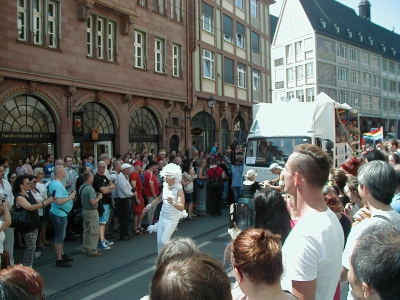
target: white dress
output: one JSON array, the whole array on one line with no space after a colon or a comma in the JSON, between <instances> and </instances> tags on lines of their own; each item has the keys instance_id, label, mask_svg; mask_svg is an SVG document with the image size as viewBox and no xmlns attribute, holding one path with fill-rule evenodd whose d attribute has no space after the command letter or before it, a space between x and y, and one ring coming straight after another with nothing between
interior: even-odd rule
<instances>
[{"instance_id":1,"label":"white dress","mask_svg":"<svg viewBox=\"0 0 400 300\"><path fill-rule=\"evenodd\" d=\"M177 225L179 221L179 219L187 217L187 214L185 210L181 211L177 209L171 204L169 203L168 198L171 197L173 198L173 202L177 202L177 195L178 191L182 188L181 184L177 184L173 186L172 190L170 190L167 183L164 183L163 188L162 198L163 203L160 215L159 221L154 225L150 225L148 229L150 233L157 232L157 240L158 252L159 254L164 244L169 240Z\"/></svg>"}]
</instances>

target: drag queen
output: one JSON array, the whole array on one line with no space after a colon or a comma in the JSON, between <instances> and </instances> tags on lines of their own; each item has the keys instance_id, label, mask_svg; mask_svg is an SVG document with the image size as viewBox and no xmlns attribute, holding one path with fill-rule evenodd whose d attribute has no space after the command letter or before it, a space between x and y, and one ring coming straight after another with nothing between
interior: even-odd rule
<instances>
[{"instance_id":1,"label":"drag queen","mask_svg":"<svg viewBox=\"0 0 400 300\"><path fill-rule=\"evenodd\" d=\"M185 201L184 195L181 184L182 176L181 168L177 164L170 163L163 168L159 175L164 178L163 189L161 195L143 209L143 214L145 214L151 207L156 206L162 201L163 201L162 209L161 210L159 220L155 225L151 225L147 228L150 233L157 232L157 238L158 252L159 254L163 246L170 238L181 218L184 218L188 215L184 209Z\"/></svg>"}]
</instances>

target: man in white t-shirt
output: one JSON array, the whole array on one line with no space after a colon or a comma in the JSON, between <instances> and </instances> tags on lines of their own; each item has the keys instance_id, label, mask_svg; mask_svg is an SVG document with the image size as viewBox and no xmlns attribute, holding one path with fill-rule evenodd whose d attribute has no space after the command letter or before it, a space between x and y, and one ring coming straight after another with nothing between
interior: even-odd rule
<instances>
[{"instance_id":1,"label":"man in white t-shirt","mask_svg":"<svg viewBox=\"0 0 400 300\"><path fill-rule=\"evenodd\" d=\"M390 220L399 225L400 225L400 214L393 210L390 204L397 187L397 176L395 171L391 165L386 162L376 160L363 165L358 172L358 193L362 200L364 205L368 207L371 217L364 220L357 225L353 226L347 240L346 246L343 253L342 260L342 264L341 281L347 281L347 276L350 265L349 260L353 252L355 246L361 235L363 230L371 226L375 226L379 222L383 222ZM356 298L350 286L349 288L347 300L355 300Z\"/></svg>"},{"instance_id":2,"label":"man in white t-shirt","mask_svg":"<svg viewBox=\"0 0 400 300\"><path fill-rule=\"evenodd\" d=\"M286 192L296 198L299 219L297 224L290 233L283 246L282 252L284 268L284 273L281 280L282 288L290 291L300 300L332 300L340 278L341 256L344 243L344 237L342 228L336 215L326 206L322 190L328 180L331 161L330 157L319 147L309 144L303 144L295 147L286 164L286 170L284 179Z\"/></svg>"}]
</instances>

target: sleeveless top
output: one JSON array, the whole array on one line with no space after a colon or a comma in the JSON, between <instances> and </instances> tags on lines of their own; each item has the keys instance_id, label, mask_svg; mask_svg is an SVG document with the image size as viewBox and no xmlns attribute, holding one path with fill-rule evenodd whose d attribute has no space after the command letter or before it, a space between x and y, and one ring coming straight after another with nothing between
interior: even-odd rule
<instances>
[{"instance_id":1,"label":"sleeveless top","mask_svg":"<svg viewBox=\"0 0 400 300\"><path fill-rule=\"evenodd\" d=\"M40 226L40 219L39 215L38 210L33 210L35 211L27 211L29 215L30 214L32 221L32 222L31 226L23 227L20 228L20 230L21 234L25 234L33 231L39 228ZM15 199L19 196L23 197L32 205L38 204L37 203L33 196L30 192L28 192L28 196L23 195L22 193L18 193L15 198ZM15 206L17 212L18 211L23 211L24 209L25 208Z\"/></svg>"}]
</instances>

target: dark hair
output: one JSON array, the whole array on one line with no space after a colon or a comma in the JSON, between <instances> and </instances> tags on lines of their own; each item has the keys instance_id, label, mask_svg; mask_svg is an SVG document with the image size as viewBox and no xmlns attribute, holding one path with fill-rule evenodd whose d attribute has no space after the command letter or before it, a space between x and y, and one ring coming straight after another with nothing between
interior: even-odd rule
<instances>
[{"instance_id":1,"label":"dark hair","mask_svg":"<svg viewBox=\"0 0 400 300\"><path fill-rule=\"evenodd\" d=\"M344 162L340 167L348 173L354 176L357 176L357 173L359 168L364 162L363 157L353 156L352 157Z\"/></svg>"},{"instance_id":2,"label":"dark hair","mask_svg":"<svg viewBox=\"0 0 400 300\"><path fill-rule=\"evenodd\" d=\"M231 251L231 262L233 267L246 274L246 275L253 284L274 284L280 281L283 270L280 236L272 234L269 230L250 228L249 229L242 231L237 237L228 247Z\"/></svg>"},{"instance_id":3,"label":"dark hair","mask_svg":"<svg viewBox=\"0 0 400 300\"><path fill-rule=\"evenodd\" d=\"M0 281L10 288L14 293L18 295L17 299L12 297L6 299L17 300L30 300L43 299L43 293L44 283L43 279L40 274L35 271L31 268L20 265L15 265L0 271Z\"/></svg>"},{"instance_id":4,"label":"dark hair","mask_svg":"<svg viewBox=\"0 0 400 300\"><path fill-rule=\"evenodd\" d=\"M90 172L85 172L82 174L82 178L85 183L91 176L93 174Z\"/></svg>"},{"instance_id":5,"label":"dark hair","mask_svg":"<svg viewBox=\"0 0 400 300\"><path fill-rule=\"evenodd\" d=\"M355 276L360 282L364 282L374 289L382 300L398 299L400 292L400 287L399 283L400 277L400 270L399 266L400 258L400 253L399 249L400 241L400 227L392 221L382 221L367 228L363 231L354 249L350 260Z\"/></svg>"},{"instance_id":6,"label":"dark hair","mask_svg":"<svg viewBox=\"0 0 400 300\"><path fill-rule=\"evenodd\" d=\"M9 172L7 175L7 176L8 182L13 174L18 175L14 172Z\"/></svg>"},{"instance_id":7,"label":"dark hair","mask_svg":"<svg viewBox=\"0 0 400 300\"><path fill-rule=\"evenodd\" d=\"M290 215L287 209L286 204L281 194L277 191L273 189L267 188L255 194L253 199L254 205L254 228L266 229L270 230L272 233L280 235L282 239L282 243L284 243L291 230L290 221Z\"/></svg>"},{"instance_id":8,"label":"dark hair","mask_svg":"<svg viewBox=\"0 0 400 300\"><path fill-rule=\"evenodd\" d=\"M21 192L20 186L25 179L28 179L29 181L29 177L26 175L19 175L16 179L13 186L12 190L14 195L14 197L19 193Z\"/></svg>"},{"instance_id":9,"label":"dark hair","mask_svg":"<svg viewBox=\"0 0 400 300\"><path fill-rule=\"evenodd\" d=\"M398 147L398 140L397 139L393 139L388 142L395 146Z\"/></svg>"},{"instance_id":10,"label":"dark hair","mask_svg":"<svg viewBox=\"0 0 400 300\"><path fill-rule=\"evenodd\" d=\"M199 255L193 255L180 259L169 259L158 265L151 281L150 296L150 300L190 299L203 300L232 300L231 289L231 283L229 277L219 261L205 253Z\"/></svg>"},{"instance_id":11,"label":"dark hair","mask_svg":"<svg viewBox=\"0 0 400 300\"><path fill-rule=\"evenodd\" d=\"M46 157L46 161L52 156L54 155L50 154L47 154Z\"/></svg>"},{"instance_id":12,"label":"dark hair","mask_svg":"<svg viewBox=\"0 0 400 300\"><path fill-rule=\"evenodd\" d=\"M67 156L64 157L64 162L66 162L67 158L71 158L72 160L72 157L67 155Z\"/></svg>"},{"instance_id":13,"label":"dark hair","mask_svg":"<svg viewBox=\"0 0 400 300\"><path fill-rule=\"evenodd\" d=\"M335 181L340 190L344 191L343 190L346 184L347 180L346 172L344 170L336 168L332 169L331 168L331 172L333 181Z\"/></svg>"},{"instance_id":14,"label":"dark hair","mask_svg":"<svg viewBox=\"0 0 400 300\"><path fill-rule=\"evenodd\" d=\"M359 197L358 189L358 185L359 185L357 177L353 176L348 176L347 181L348 188Z\"/></svg>"},{"instance_id":15,"label":"dark hair","mask_svg":"<svg viewBox=\"0 0 400 300\"><path fill-rule=\"evenodd\" d=\"M393 159L395 163L395 164L399 164L400 162L399 154L394 152L395 153L391 153L388 155L392 155Z\"/></svg>"},{"instance_id":16,"label":"dark hair","mask_svg":"<svg viewBox=\"0 0 400 300\"><path fill-rule=\"evenodd\" d=\"M185 172L189 173L190 169L191 161L190 159L184 159L182 165L182 171Z\"/></svg>"},{"instance_id":17,"label":"dark hair","mask_svg":"<svg viewBox=\"0 0 400 300\"><path fill-rule=\"evenodd\" d=\"M367 152L364 156L365 159L369 162L371 162L377 160L383 161L387 161L387 156L381 151L377 149L373 149L373 150Z\"/></svg>"},{"instance_id":18,"label":"dark hair","mask_svg":"<svg viewBox=\"0 0 400 300\"><path fill-rule=\"evenodd\" d=\"M310 144L301 144L294 147L294 153L298 153L293 159L293 163L291 164L293 171L302 174L302 175L310 186L320 187L322 188L326 183L328 179L329 175L329 171L332 161L329 155L323 151L320 147Z\"/></svg>"},{"instance_id":19,"label":"dark hair","mask_svg":"<svg viewBox=\"0 0 400 300\"><path fill-rule=\"evenodd\" d=\"M0 164L3 165L6 161L7 163L8 159L4 159L4 158L0 160Z\"/></svg>"}]
</instances>

